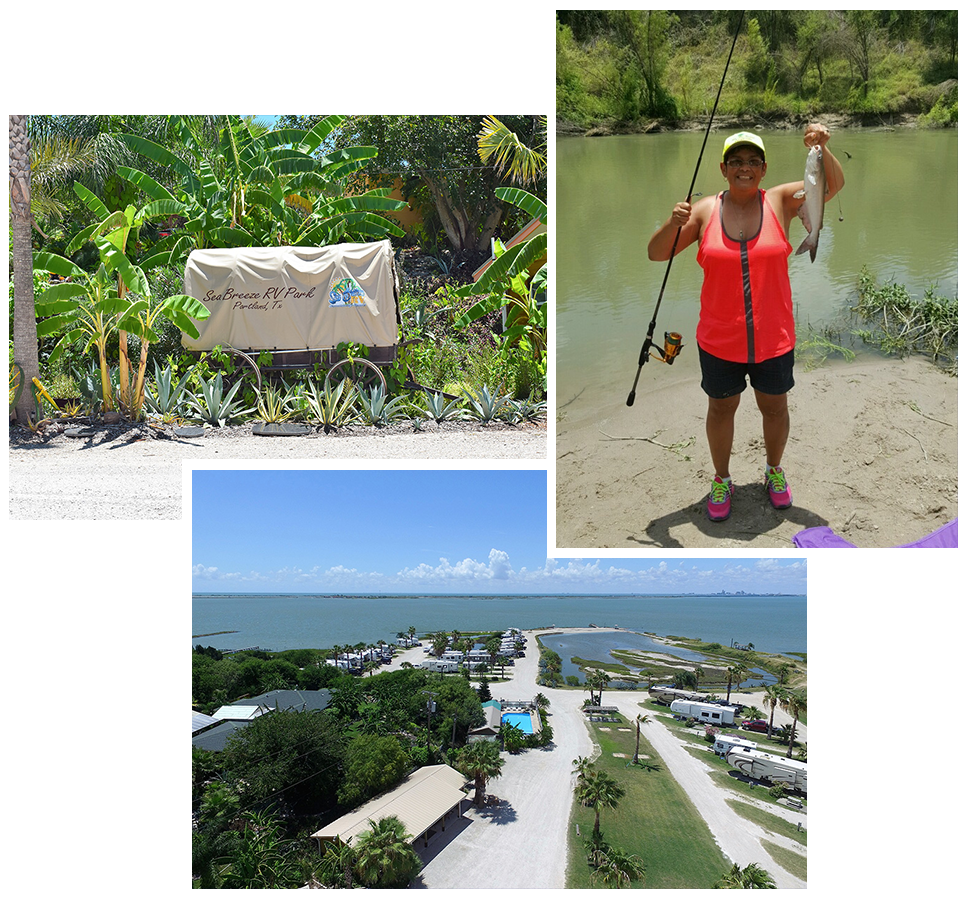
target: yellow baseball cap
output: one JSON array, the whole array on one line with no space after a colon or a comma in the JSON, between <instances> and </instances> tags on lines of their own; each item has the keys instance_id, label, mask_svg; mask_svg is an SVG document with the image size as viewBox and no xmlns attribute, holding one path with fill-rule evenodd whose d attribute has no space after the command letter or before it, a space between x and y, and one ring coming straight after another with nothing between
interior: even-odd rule
<instances>
[{"instance_id":1,"label":"yellow baseball cap","mask_svg":"<svg viewBox=\"0 0 969 899\"><path fill-rule=\"evenodd\" d=\"M754 146L758 148L766 160L766 153L762 139L757 135L751 132L741 131L729 136L725 139L723 148L722 159L725 159L728 152L736 146L745 144Z\"/></svg>"}]
</instances>

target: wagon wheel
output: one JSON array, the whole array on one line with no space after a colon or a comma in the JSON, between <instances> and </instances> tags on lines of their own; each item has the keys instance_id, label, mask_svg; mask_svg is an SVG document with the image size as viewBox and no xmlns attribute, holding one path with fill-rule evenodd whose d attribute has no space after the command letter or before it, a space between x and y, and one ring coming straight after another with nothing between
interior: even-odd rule
<instances>
[{"instance_id":1,"label":"wagon wheel","mask_svg":"<svg viewBox=\"0 0 969 899\"><path fill-rule=\"evenodd\" d=\"M387 385L383 374L377 365L363 358L347 358L339 361L332 366L327 373L324 384L326 388L332 388L337 380L335 373L340 372L339 377L350 380L357 388L368 388L378 383L386 395Z\"/></svg>"},{"instance_id":2,"label":"wagon wheel","mask_svg":"<svg viewBox=\"0 0 969 899\"><path fill-rule=\"evenodd\" d=\"M256 379L256 390L257 394L261 393L262 381L262 376L261 371L258 365L249 354L231 347L226 347L226 352L230 353L244 360L253 371Z\"/></svg>"}]
</instances>

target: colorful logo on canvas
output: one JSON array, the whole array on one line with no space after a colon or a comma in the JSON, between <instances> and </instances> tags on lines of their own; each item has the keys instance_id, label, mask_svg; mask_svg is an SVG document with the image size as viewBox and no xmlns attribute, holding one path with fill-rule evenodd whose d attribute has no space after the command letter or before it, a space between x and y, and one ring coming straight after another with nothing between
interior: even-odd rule
<instances>
[{"instance_id":1,"label":"colorful logo on canvas","mask_svg":"<svg viewBox=\"0 0 969 899\"><path fill-rule=\"evenodd\" d=\"M329 295L329 302L331 306L348 306L365 305L365 294L353 278L344 278L332 286Z\"/></svg>"}]
</instances>

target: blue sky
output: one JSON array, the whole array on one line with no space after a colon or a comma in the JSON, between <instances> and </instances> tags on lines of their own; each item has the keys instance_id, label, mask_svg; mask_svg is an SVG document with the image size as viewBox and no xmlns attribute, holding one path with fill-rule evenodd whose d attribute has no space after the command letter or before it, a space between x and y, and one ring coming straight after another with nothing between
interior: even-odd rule
<instances>
[{"instance_id":1,"label":"blue sky","mask_svg":"<svg viewBox=\"0 0 969 899\"><path fill-rule=\"evenodd\" d=\"M710 592L729 591L806 593L806 561L800 558L766 559L726 557L548 558L546 526L548 502L545 470L195 470L192 475L192 587L194 592L316 592L541 593Z\"/></svg>"}]
</instances>

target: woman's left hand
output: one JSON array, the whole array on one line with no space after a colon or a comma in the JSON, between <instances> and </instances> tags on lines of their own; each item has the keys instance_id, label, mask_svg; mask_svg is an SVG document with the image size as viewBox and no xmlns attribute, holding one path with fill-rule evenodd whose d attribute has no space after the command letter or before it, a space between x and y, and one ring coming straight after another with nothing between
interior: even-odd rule
<instances>
[{"instance_id":1,"label":"woman's left hand","mask_svg":"<svg viewBox=\"0 0 969 899\"><path fill-rule=\"evenodd\" d=\"M819 146L824 147L830 138L830 132L827 127L819 123L811 123L806 126L804 136L804 144L808 147Z\"/></svg>"}]
</instances>

